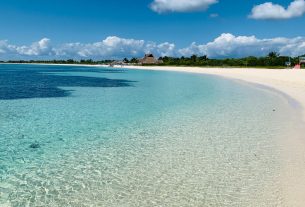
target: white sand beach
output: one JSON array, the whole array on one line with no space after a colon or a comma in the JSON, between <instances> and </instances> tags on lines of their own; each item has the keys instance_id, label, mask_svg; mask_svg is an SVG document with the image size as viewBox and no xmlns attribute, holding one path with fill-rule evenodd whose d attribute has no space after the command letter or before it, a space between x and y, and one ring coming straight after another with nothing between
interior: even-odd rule
<instances>
[{"instance_id":1,"label":"white sand beach","mask_svg":"<svg viewBox=\"0 0 305 207\"><path fill-rule=\"evenodd\" d=\"M289 96L295 100L300 104L300 114L305 124L305 70L279 69L258 69L226 68L208 68L186 67L172 67L150 66L124 66L124 68L133 69L152 70L175 71L195 73L214 75L221 76L221 77L234 79L262 85L275 89ZM280 176L283 184L283 190L286 200L283 202L289 206L305 206L305 140L305 136L296 132L286 139L280 141L283 148L283 171Z\"/></svg>"}]
</instances>

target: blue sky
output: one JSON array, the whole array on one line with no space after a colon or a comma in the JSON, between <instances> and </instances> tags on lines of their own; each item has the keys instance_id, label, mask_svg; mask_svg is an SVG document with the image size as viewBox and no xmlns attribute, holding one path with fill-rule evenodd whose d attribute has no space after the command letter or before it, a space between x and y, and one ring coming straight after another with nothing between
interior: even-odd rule
<instances>
[{"instance_id":1,"label":"blue sky","mask_svg":"<svg viewBox=\"0 0 305 207\"><path fill-rule=\"evenodd\" d=\"M146 45L148 42L154 42L156 45L166 42L174 44L175 51L169 54L180 55L181 53L177 51L189 47L194 41L200 47L214 41L223 34L230 34L235 37L250 37L254 35L259 41L283 37L287 38L287 41L296 37L305 37L305 31L301 25L305 25L305 10L302 3L305 0L297 0L296 10L286 11L288 6L294 1L289 0L271 0L272 4L267 11L259 7L255 15L250 16L254 7L270 1L270 0L155 0L155 4L159 4L158 11L154 11L151 6L154 0L4 0L0 2L0 25L2 29L0 30L0 40L7 42L0 44L0 59L4 59L9 57L16 58L24 58L24 56L33 56L30 52L13 54L12 49L2 49L9 46L18 48L23 46L26 49L31 49L31 46L43 38L48 38L48 47L58 47L62 48L65 43L94 44L105 40L107 37L115 36L127 40L144 40ZM97 55L89 53L86 56L94 58L119 57L124 54L117 55L114 53ZM36 54L37 58L55 56L55 53ZM195 6L187 10L189 2L195 2ZM282 16L276 15L281 12L278 8L280 5L284 10ZM237 56L236 51L223 56ZM139 51L125 56L141 55ZM181 8L171 8L181 3ZM167 6L164 12L161 6ZM298 40L301 45L303 40ZM171 1L174 1L174 4L170 4ZM276 46L275 49L281 49ZM65 56L61 54L56 56ZM73 56L72 53L67 56ZM146 52L147 48L142 51ZM303 52L303 47L300 52ZM215 55L215 56L222 56L222 55ZM249 45L243 45L245 47Z\"/></svg>"}]
</instances>

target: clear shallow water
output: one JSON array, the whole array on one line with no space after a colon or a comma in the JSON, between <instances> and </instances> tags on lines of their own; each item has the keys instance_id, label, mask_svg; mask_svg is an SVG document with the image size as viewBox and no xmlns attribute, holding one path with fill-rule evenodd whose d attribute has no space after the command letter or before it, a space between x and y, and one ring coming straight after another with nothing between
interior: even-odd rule
<instances>
[{"instance_id":1,"label":"clear shallow water","mask_svg":"<svg viewBox=\"0 0 305 207\"><path fill-rule=\"evenodd\" d=\"M118 71L79 67L0 65L0 206L241 206L284 206L284 198L280 176L282 167L280 144L280 140L293 130L295 112L281 95L271 91L245 84L210 76L180 73L136 70L128 71Z\"/></svg>"}]
</instances>

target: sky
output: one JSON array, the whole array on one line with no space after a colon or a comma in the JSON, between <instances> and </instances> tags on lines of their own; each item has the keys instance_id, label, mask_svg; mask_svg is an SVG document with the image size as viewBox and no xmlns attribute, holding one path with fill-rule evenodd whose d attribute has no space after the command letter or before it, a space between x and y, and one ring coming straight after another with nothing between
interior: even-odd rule
<instances>
[{"instance_id":1,"label":"sky","mask_svg":"<svg viewBox=\"0 0 305 207\"><path fill-rule=\"evenodd\" d=\"M305 24L305 0L168 0L49 0L0 0L0 60L15 59L65 59L69 58L80 59L119 59L123 57L140 57L147 53L153 53L157 56L175 56L206 55L213 58L241 57L251 55L259 56L264 55L271 51L276 51L283 55L299 56L305 53L305 29L301 27Z\"/></svg>"}]
</instances>

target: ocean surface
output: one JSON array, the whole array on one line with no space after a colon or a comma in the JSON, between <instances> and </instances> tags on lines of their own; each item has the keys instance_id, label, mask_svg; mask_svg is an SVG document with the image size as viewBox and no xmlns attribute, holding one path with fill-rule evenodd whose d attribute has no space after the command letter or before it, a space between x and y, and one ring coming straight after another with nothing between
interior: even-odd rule
<instances>
[{"instance_id":1,"label":"ocean surface","mask_svg":"<svg viewBox=\"0 0 305 207\"><path fill-rule=\"evenodd\" d=\"M297 120L295 105L283 95L267 88L212 76L187 73L64 66L20 65L0 65L0 207L28 207L44 206L51 207L114 206L255 206L284 206L284 196L281 181L281 174L283 166L281 159L281 141L291 133Z\"/></svg>"}]
</instances>

